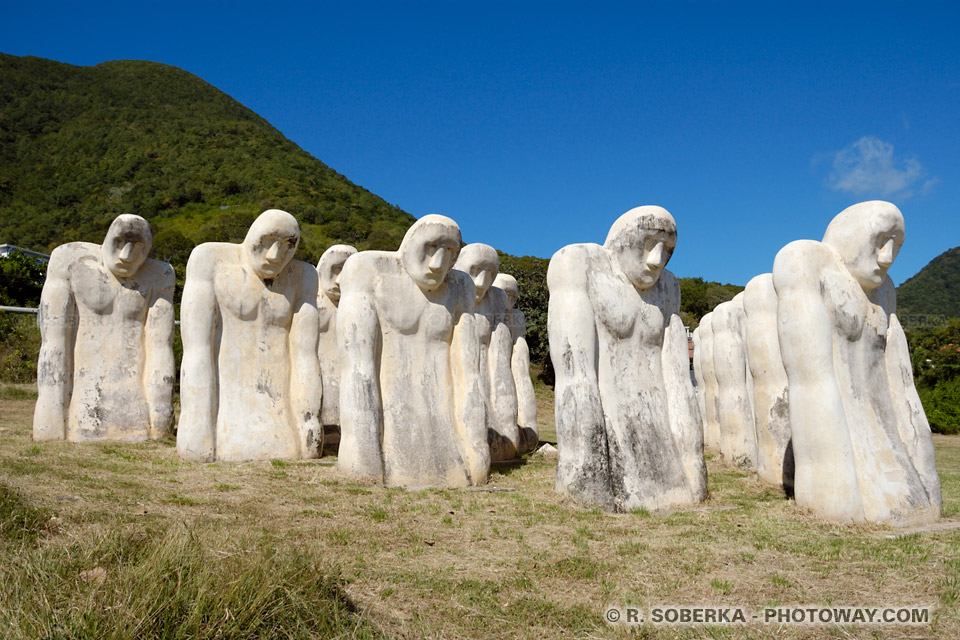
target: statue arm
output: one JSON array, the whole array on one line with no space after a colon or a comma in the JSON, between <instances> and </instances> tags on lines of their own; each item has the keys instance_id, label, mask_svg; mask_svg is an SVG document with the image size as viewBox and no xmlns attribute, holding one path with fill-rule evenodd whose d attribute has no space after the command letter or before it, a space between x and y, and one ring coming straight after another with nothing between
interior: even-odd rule
<instances>
[{"instance_id":1,"label":"statue arm","mask_svg":"<svg viewBox=\"0 0 960 640\"><path fill-rule=\"evenodd\" d=\"M145 343L145 394L149 411L149 435L153 438L161 437L169 433L173 419L172 397L175 367L172 345L174 329L174 317L173 300L175 284L175 275L171 266L165 263L159 263L161 280L148 310L144 331Z\"/></svg>"},{"instance_id":2,"label":"statue arm","mask_svg":"<svg viewBox=\"0 0 960 640\"><path fill-rule=\"evenodd\" d=\"M522 429L532 430L531 437L538 437L538 430L536 408L536 400L530 374L530 356L529 349L525 336L525 319L523 313L515 309L510 317L513 340L513 349L511 359L511 369L518 397L518 426ZM537 442L531 442L531 447L536 446Z\"/></svg>"},{"instance_id":3,"label":"statue arm","mask_svg":"<svg viewBox=\"0 0 960 640\"><path fill-rule=\"evenodd\" d=\"M795 463L795 495L799 505L814 508L828 518L843 521L862 520L864 516L853 454L853 448L833 359L833 323L820 293L821 275L834 259L826 247L814 241L797 241L788 245L778 253L774 263L773 280L778 299L777 324L782 357L789 384L789 405Z\"/></svg>"},{"instance_id":4,"label":"statue arm","mask_svg":"<svg viewBox=\"0 0 960 640\"><path fill-rule=\"evenodd\" d=\"M384 468L381 437L382 413L377 356L380 337L380 326L373 288L375 274L363 261L352 257L345 265L340 277L341 297L337 319L337 328L341 359L340 397L341 435L338 457L338 468L350 474L384 481Z\"/></svg>"},{"instance_id":5,"label":"statue arm","mask_svg":"<svg viewBox=\"0 0 960 640\"><path fill-rule=\"evenodd\" d=\"M480 361L480 347L476 317L472 313L461 310L454 326L451 344L451 366L454 385L454 397L455 425L466 456L469 479L474 486L487 483L491 459L486 426L486 406L479 373ZM471 300L474 295L472 281L463 295L465 300ZM470 280L464 277L465 284Z\"/></svg>"},{"instance_id":6,"label":"statue arm","mask_svg":"<svg viewBox=\"0 0 960 640\"><path fill-rule=\"evenodd\" d=\"M547 279L550 296L548 308L548 333L551 358L556 373L555 394L555 417L559 453L557 479L558 490L590 493L595 485L600 496L609 492L609 461L604 452L608 445L597 371L598 337L594 307L588 294L586 272L589 261L597 257L572 252L569 246L555 254L548 268Z\"/></svg>"},{"instance_id":7,"label":"statue arm","mask_svg":"<svg viewBox=\"0 0 960 640\"><path fill-rule=\"evenodd\" d=\"M71 256L64 254L65 248L57 248L51 256L41 296L38 323L42 338L38 361L38 398L34 415L33 436L36 441L66 439L67 414L72 386L72 370L73 334L77 319L76 303L72 292L68 268Z\"/></svg>"},{"instance_id":8,"label":"statue arm","mask_svg":"<svg viewBox=\"0 0 960 640\"><path fill-rule=\"evenodd\" d=\"M317 272L311 268L303 268L299 301L293 315L289 340L289 348L291 360L290 406L300 434L303 457L316 458L320 452L322 434L319 420L322 392L322 382L318 356L319 317L316 305L318 286Z\"/></svg>"},{"instance_id":9,"label":"statue arm","mask_svg":"<svg viewBox=\"0 0 960 640\"><path fill-rule=\"evenodd\" d=\"M219 315L214 284L214 272L216 264L214 249L208 245L200 245L193 250L187 263L185 284L181 304L181 333L183 345L183 355L181 365L181 413L178 426L177 441L178 451L183 459L206 462L214 460L216 453L216 426L218 410L218 372L214 357Z\"/></svg>"},{"instance_id":10,"label":"statue arm","mask_svg":"<svg viewBox=\"0 0 960 640\"><path fill-rule=\"evenodd\" d=\"M679 315L679 284L673 275L665 271L660 277L668 276L663 284L676 290L667 297L668 302L664 312L667 319L662 347L661 362L670 426L693 499L700 501L706 498L707 477L703 449L703 430L702 421L690 377L689 354L688 342L682 320Z\"/></svg>"},{"instance_id":11,"label":"statue arm","mask_svg":"<svg viewBox=\"0 0 960 640\"><path fill-rule=\"evenodd\" d=\"M900 435L911 461L916 469L932 504L940 509L942 501L942 491L935 464L933 440L930 426L915 386L907 341L896 313L890 313L885 355L887 373L894 405L898 409L897 423Z\"/></svg>"}]
</instances>

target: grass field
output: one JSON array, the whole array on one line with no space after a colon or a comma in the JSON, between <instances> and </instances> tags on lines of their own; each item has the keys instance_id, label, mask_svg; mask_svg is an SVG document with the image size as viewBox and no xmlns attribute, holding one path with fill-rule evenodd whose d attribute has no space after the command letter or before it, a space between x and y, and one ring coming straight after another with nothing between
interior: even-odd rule
<instances>
[{"instance_id":1,"label":"grass field","mask_svg":"<svg viewBox=\"0 0 960 640\"><path fill-rule=\"evenodd\" d=\"M0 386L0 638L317 638L321 637L490 638L770 637L785 638L960 637L960 529L895 536L887 527L830 525L807 515L779 492L715 459L709 460L710 496L703 509L669 514L637 513L614 515L578 507L553 492L555 461L534 456L521 465L494 469L488 490L405 490L376 486L344 478L329 461L198 465L179 461L172 441L131 444L32 443L29 432L35 395L29 387ZM610 605L677 605L743 606L749 614L768 606L932 606L932 622L917 626L781 626L753 623L743 626L609 626L603 616ZM960 520L960 437L935 437L944 495L944 520ZM538 390L545 441L553 437L550 388Z\"/></svg>"}]
</instances>

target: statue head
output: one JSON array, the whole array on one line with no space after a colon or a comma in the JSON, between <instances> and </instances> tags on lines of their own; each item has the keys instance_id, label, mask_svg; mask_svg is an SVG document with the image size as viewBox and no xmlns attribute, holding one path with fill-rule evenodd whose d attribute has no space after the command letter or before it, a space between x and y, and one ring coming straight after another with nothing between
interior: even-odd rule
<instances>
[{"instance_id":1,"label":"statue head","mask_svg":"<svg viewBox=\"0 0 960 640\"><path fill-rule=\"evenodd\" d=\"M655 285L669 260L676 245L677 236L675 222L672 216L663 208L656 206L642 206L630 210L616 220L609 231L604 247L613 253L621 269L637 290L649 289Z\"/></svg>"},{"instance_id":2,"label":"statue head","mask_svg":"<svg viewBox=\"0 0 960 640\"><path fill-rule=\"evenodd\" d=\"M444 281L448 272L456 261L460 251L461 237L459 226L451 219L441 215L431 214L420 219L409 228L402 241L398 251L401 263L407 273L423 291L433 291L440 287Z\"/></svg>"},{"instance_id":3,"label":"statue head","mask_svg":"<svg viewBox=\"0 0 960 640\"><path fill-rule=\"evenodd\" d=\"M117 278L128 278L134 275L145 261L152 246L152 233L148 222L140 216L129 214L124 214L117 217L111 224L102 245L102 262Z\"/></svg>"},{"instance_id":4,"label":"statue head","mask_svg":"<svg viewBox=\"0 0 960 640\"><path fill-rule=\"evenodd\" d=\"M840 258L847 269L865 291L870 291L882 284L889 268L897 257L905 236L905 223L901 212L895 205L884 201L869 201L850 206L835 217L828 226L823 238L823 243L830 247Z\"/></svg>"},{"instance_id":5,"label":"statue head","mask_svg":"<svg viewBox=\"0 0 960 640\"><path fill-rule=\"evenodd\" d=\"M492 285L499 271L499 258L495 249L489 245L478 243L474 243L464 246L454 266L457 270L467 273L474 282L476 293L475 303L479 304L484 298L487 292Z\"/></svg>"},{"instance_id":6,"label":"statue head","mask_svg":"<svg viewBox=\"0 0 960 640\"><path fill-rule=\"evenodd\" d=\"M499 273L494 281L493 286L505 291L507 302L507 309L513 309L517 302L519 294L519 287L517 282L513 275L503 273Z\"/></svg>"},{"instance_id":7,"label":"statue head","mask_svg":"<svg viewBox=\"0 0 960 640\"><path fill-rule=\"evenodd\" d=\"M339 277L345 262L350 256L357 253L357 249L349 245L337 244L329 247L322 255L317 266L320 288L329 299L336 304L340 298L340 292Z\"/></svg>"},{"instance_id":8,"label":"statue head","mask_svg":"<svg viewBox=\"0 0 960 640\"><path fill-rule=\"evenodd\" d=\"M300 240L300 230L296 219L288 213L277 209L272 209L262 212L250 227L242 244L247 265L262 279L271 279L277 277L292 259Z\"/></svg>"}]
</instances>

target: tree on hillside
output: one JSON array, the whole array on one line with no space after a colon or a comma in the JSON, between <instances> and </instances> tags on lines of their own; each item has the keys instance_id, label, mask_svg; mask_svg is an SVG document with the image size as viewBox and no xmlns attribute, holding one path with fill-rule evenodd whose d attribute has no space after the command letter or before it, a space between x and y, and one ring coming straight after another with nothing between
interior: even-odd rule
<instances>
[{"instance_id":1,"label":"tree on hillside","mask_svg":"<svg viewBox=\"0 0 960 640\"><path fill-rule=\"evenodd\" d=\"M906 331L911 350L911 360L917 389L933 431L939 433L960 433L960 319L954 318L949 320L945 326L912 330Z\"/></svg>"}]
</instances>

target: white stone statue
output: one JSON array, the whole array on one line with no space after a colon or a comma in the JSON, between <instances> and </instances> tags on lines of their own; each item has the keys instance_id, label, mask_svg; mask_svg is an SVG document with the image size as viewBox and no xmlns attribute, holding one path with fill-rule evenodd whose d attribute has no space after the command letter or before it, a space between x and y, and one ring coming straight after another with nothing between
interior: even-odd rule
<instances>
[{"instance_id":1,"label":"white stone statue","mask_svg":"<svg viewBox=\"0 0 960 640\"><path fill-rule=\"evenodd\" d=\"M173 299L175 276L170 264L147 258L153 239L148 222L138 215L120 215L112 222L102 245L76 241L56 247L50 258L37 318L43 340L38 361L38 397L34 415L33 436L35 440L141 440L169 435L173 417L172 392L175 371L172 344L174 326Z\"/></svg>"},{"instance_id":2,"label":"white stone statue","mask_svg":"<svg viewBox=\"0 0 960 640\"><path fill-rule=\"evenodd\" d=\"M778 329L781 352L789 384L789 407L795 463L795 495L797 504L831 520L876 522L903 525L932 522L940 516L941 496L929 426L915 390L905 337L895 312L895 288L887 273L904 240L904 220L896 205L875 200L851 206L832 219L821 242L802 240L790 243L776 255L772 277L778 298Z\"/></svg>"},{"instance_id":3,"label":"white stone statue","mask_svg":"<svg viewBox=\"0 0 960 640\"><path fill-rule=\"evenodd\" d=\"M480 344L480 366L481 385L486 389L487 405L487 429L491 461L503 461L516 459L520 448L520 434L517 422L518 414L518 400L511 367L511 360L513 340L510 329L505 322L507 306L506 294L501 290L492 286L499 270L499 259L494 247L481 243L473 243L463 247L453 268L467 274L473 281L476 293L474 311L477 317L477 334Z\"/></svg>"},{"instance_id":4,"label":"white stone statue","mask_svg":"<svg viewBox=\"0 0 960 640\"><path fill-rule=\"evenodd\" d=\"M766 482L782 487L791 495L793 487L793 461L788 402L788 383L781 356L777 331L777 297L773 285L772 274L767 273L755 277L749 281L743 293L743 306L745 318L747 358L753 382L755 427L757 442L757 471L760 478Z\"/></svg>"},{"instance_id":5,"label":"white stone statue","mask_svg":"<svg viewBox=\"0 0 960 640\"><path fill-rule=\"evenodd\" d=\"M556 486L559 491L579 501L611 510L664 509L693 505L705 497L706 483L701 422L690 378L687 339L679 313L679 286L675 275L664 269L676 245L676 226L670 214L660 207L646 206L629 210L612 225L604 245L580 244L566 246L553 256L546 275L550 294L548 325L551 356L556 373L555 406L559 455Z\"/></svg>"},{"instance_id":6,"label":"white stone statue","mask_svg":"<svg viewBox=\"0 0 960 640\"><path fill-rule=\"evenodd\" d=\"M176 445L182 458L195 461L227 461L312 458L318 456L321 436L319 420L322 388L318 358L317 271L308 263L292 259L300 240L300 228L293 216L277 209L263 212L251 226L242 244L206 243L195 247L188 260L181 309L182 358L181 369L181 408Z\"/></svg>"},{"instance_id":7,"label":"white stone statue","mask_svg":"<svg viewBox=\"0 0 960 640\"><path fill-rule=\"evenodd\" d=\"M323 388L320 421L324 431L323 444L328 446L338 443L340 435L339 398L340 366L339 351L336 328L338 307L340 299L340 274L347 258L357 253L357 249L348 245L336 244L328 248L322 255L317 266L319 285L319 291L317 304L319 317L319 331L318 352Z\"/></svg>"},{"instance_id":8,"label":"white stone statue","mask_svg":"<svg viewBox=\"0 0 960 640\"><path fill-rule=\"evenodd\" d=\"M479 377L479 343L473 309L476 288L468 275L452 269L460 250L461 236L456 222L443 216L427 215L409 228L397 252L364 251L348 259L340 276L341 296L337 327L341 348L340 408L341 430L338 465L343 472L392 485L460 487L485 483L491 466L485 419L485 395Z\"/></svg>"},{"instance_id":9,"label":"white stone statue","mask_svg":"<svg viewBox=\"0 0 960 640\"><path fill-rule=\"evenodd\" d=\"M695 334L699 341L700 358L696 357L696 346L695 353L694 366L700 368L703 381L701 395L703 399L702 416L705 448L715 453L721 453L721 440L719 416L718 382L714 362L713 311L704 315L701 319Z\"/></svg>"},{"instance_id":10,"label":"white stone statue","mask_svg":"<svg viewBox=\"0 0 960 640\"><path fill-rule=\"evenodd\" d=\"M697 399L698 410L704 430L704 446L706 451L708 446L707 443L706 411L704 394L705 392L705 381L703 375L702 364L701 360L702 356L702 346L700 336L701 332L699 326L693 330L692 336L693 354L692 359Z\"/></svg>"},{"instance_id":11,"label":"white stone statue","mask_svg":"<svg viewBox=\"0 0 960 640\"><path fill-rule=\"evenodd\" d=\"M732 299L717 306L712 313L713 345L713 361L718 384L718 419L720 427L720 449L723 456L736 465L756 471L757 447L752 385L746 359L746 346L744 338L744 316L741 291Z\"/></svg>"},{"instance_id":12,"label":"white stone statue","mask_svg":"<svg viewBox=\"0 0 960 640\"><path fill-rule=\"evenodd\" d=\"M515 307L519 296L519 287L515 278L510 274L498 273L493 286L505 292L507 306L504 323L509 327L512 339L511 371L517 398L518 412L516 422L519 429L520 443L518 453L522 454L533 450L539 444L539 431L537 423L537 413L536 400L530 373L530 355L526 337L526 327L524 314Z\"/></svg>"}]
</instances>

